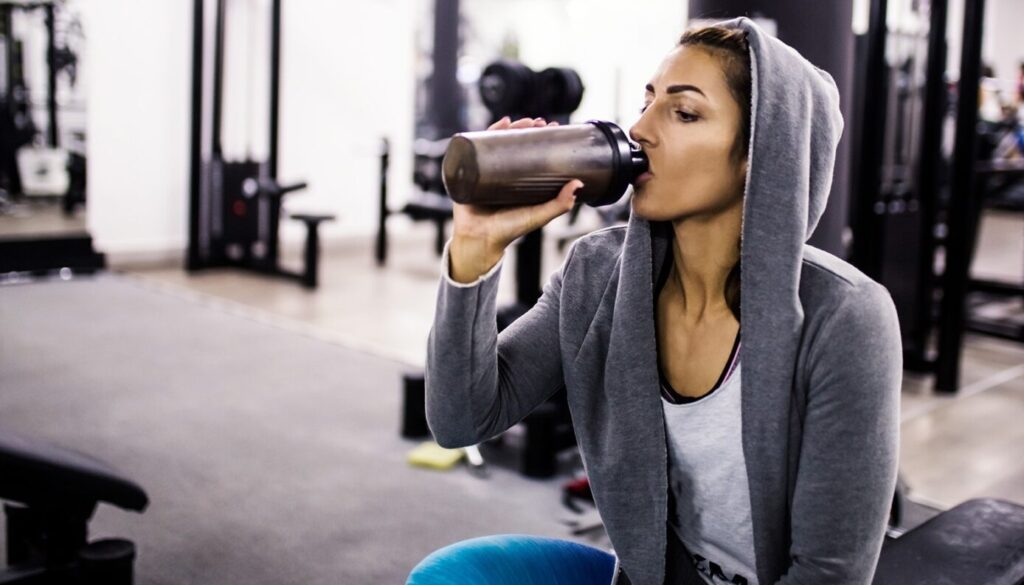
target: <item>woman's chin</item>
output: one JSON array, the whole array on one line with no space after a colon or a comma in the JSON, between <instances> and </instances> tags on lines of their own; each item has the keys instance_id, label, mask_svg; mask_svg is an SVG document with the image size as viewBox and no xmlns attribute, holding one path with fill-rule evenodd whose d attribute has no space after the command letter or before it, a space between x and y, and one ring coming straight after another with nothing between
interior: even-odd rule
<instances>
[{"instance_id":1,"label":"woman's chin","mask_svg":"<svg viewBox=\"0 0 1024 585\"><path fill-rule=\"evenodd\" d=\"M642 219L649 221L667 221L672 219L676 216L666 212L670 211L654 203L650 197L642 191L636 191L633 196L631 202L632 213Z\"/></svg>"}]
</instances>

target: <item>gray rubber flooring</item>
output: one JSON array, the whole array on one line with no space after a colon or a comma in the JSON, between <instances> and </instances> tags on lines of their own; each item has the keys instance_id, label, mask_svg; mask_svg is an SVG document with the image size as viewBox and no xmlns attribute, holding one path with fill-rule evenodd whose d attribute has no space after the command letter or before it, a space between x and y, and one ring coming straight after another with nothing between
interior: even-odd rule
<instances>
[{"instance_id":1,"label":"gray rubber flooring","mask_svg":"<svg viewBox=\"0 0 1024 585\"><path fill-rule=\"evenodd\" d=\"M401 365L217 307L154 290L122 276L108 275L93 278L0 286L0 428L86 451L114 465L146 488L152 503L142 516L102 505L94 518L92 537L122 536L137 544L136 584L402 584L410 569L430 551L465 538L494 533L526 533L566 537L569 533L558 495L559 480L532 482L504 469L494 469L490 479L473 478L462 468L442 473L407 466L405 456L415 444L398 437Z\"/></svg>"}]
</instances>

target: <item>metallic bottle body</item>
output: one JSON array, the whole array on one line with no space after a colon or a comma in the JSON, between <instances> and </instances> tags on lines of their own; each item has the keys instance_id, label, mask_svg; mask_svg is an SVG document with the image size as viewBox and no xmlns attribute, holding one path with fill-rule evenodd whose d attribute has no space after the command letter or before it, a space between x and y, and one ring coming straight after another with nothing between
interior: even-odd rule
<instances>
[{"instance_id":1,"label":"metallic bottle body","mask_svg":"<svg viewBox=\"0 0 1024 585\"><path fill-rule=\"evenodd\" d=\"M457 133L450 141L443 164L444 183L451 198L458 203L498 206L530 205L553 199L566 183L573 179L580 179L585 186L577 192L577 200L593 205L603 205L619 199L630 182L646 168L646 160L639 151L633 150L621 129L607 122L594 122L585 124L514 130Z\"/></svg>"}]
</instances>

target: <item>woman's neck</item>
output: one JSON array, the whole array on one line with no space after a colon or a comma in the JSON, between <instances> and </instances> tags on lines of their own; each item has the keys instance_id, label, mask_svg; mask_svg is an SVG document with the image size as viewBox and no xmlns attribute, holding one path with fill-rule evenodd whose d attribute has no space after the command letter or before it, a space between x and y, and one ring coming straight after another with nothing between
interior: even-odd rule
<instances>
[{"instance_id":1,"label":"woman's neck","mask_svg":"<svg viewBox=\"0 0 1024 585\"><path fill-rule=\"evenodd\" d=\"M678 286L676 293L680 292L685 319L694 324L730 312L725 296L726 283L730 272L739 260L740 254L739 240L741 231L743 202L741 197L736 202L723 210L713 214L683 218L673 222L674 240L673 252L674 262L673 279Z\"/></svg>"}]
</instances>

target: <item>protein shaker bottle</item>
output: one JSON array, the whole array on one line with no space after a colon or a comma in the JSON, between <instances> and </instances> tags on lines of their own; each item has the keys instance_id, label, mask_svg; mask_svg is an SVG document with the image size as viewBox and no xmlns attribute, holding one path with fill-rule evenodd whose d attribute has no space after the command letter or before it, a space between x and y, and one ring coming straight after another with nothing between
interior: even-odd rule
<instances>
[{"instance_id":1,"label":"protein shaker bottle","mask_svg":"<svg viewBox=\"0 0 1024 585\"><path fill-rule=\"evenodd\" d=\"M631 144L623 130L615 124L604 121L589 121L584 124L523 129L471 132L456 134L449 143L443 161L443 181L450 198L459 203L495 206L513 206L537 204L554 198L568 181L579 178L585 186L576 193L578 200L593 206L607 205L618 200L632 181L648 169L648 161L643 152Z\"/></svg>"}]
</instances>

